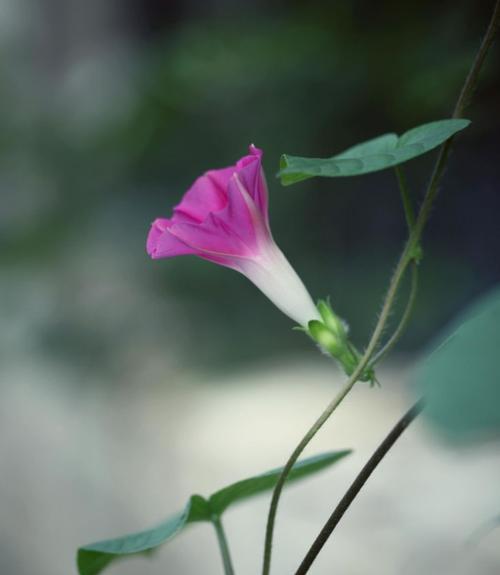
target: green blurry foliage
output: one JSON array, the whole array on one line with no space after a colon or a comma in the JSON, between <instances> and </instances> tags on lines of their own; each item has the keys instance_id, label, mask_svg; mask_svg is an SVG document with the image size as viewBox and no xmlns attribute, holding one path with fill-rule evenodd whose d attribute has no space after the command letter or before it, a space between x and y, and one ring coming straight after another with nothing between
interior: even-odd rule
<instances>
[{"instance_id":1,"label":"green blurry foliage","mask_svg":"<svg viewBox=\"0 0 500 575\"><path fill-rule=\"evenodd\" d=\"M424 413L437 429L447 438L458 443L493 437L500 438L500 375L498 362L500 345L500 288L497 288L471 305L448 329L440 339L441 343L429 356L420 361L415 376L418 391L425 396L427 404Z\"/></svg>"}]
</instances>

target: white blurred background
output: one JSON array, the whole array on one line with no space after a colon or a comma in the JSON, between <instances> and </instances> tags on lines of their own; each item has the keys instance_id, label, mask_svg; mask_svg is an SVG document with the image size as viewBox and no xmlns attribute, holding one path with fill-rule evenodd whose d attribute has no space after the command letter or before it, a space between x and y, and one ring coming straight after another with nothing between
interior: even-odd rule
<instances>
[{"instance_id":1,"label":"white blurred background","mask_svg":"<svg viewBox=\"0 0 500 575\"><path fill-rule=\"evenodd\" d=\"M50 365L2 366L2 380L17 381L2 393L0 438L2 519L1 526L1 573L56 575L75 572L74 559L77 546L149 527L182 508L192 492L207 495L229 483L283 464L292 448L342 382L329 362L320 367L296 360L288 365L262 365L248 373L238 372L216 381L185 375L160 381L99 392L82 389L78 394L65 392L65 375ZM318 558L310 573L409 575L425 573L494 575L500 571L499 531L493 531L472 547L466 543L475 530L489 520L499 502L498 485L500 458L497 446L457 451L437 442L426 426L417 420L406 432L373 475ZM380 372L381 390L359 384L306 452L310 454L351 447L355 452L339 464L289 489L280 505L274 552L275 573L292 573L329 514L369 455L414 399L404 389L404 372L402 366ZM220 573L222 569L214 534L209 524L195 524L150 559L136 558L112 565L110 574ZM261 496L231 509L224 518L237 573L259 573L268 496Z\"/></svg>"}]
</instances>

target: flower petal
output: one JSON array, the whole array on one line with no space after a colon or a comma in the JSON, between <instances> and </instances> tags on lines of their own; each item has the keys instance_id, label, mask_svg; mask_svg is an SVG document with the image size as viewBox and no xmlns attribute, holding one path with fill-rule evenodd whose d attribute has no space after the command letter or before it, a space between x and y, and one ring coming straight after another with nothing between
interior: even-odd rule
<instances>
[{"instance_id":1,"label":"flower petal","mask_svg":"<svg viewBox=\"0 0 500 575\"><path fill-rule=\"evenodd\" d=\"M148 234L146 248L147 253L151 256L156 249L157 243L159 238L164 232L168 227L169 223L168 219L161 218L157 218L152 224L150 230Z\"/></svg>"},{"instance_id":2,"label":"flower petal","mask_svg":"<svg viewBox=\"0 0 500 575\"><path fill-rule=\"evenodd\" d=\"M251 250L234 230L221 218L218 215L211 213L203 223L199 224L184 222L175 223L169 228L169 232L193 250L192 253L199 255L207 255L237 257L247 258L252 256Z\"/></svg>"},{"instance_id":3,"label":"flower petal","mask_svg":"<svg viewBox=\"0 0 500 575\"><path fill-rule=\"evenodd\" d=\"M305 327L311 319L320 319L319 313L302 281L276 244L271 241L263 257L258 260L250 259L241 260L239 271L245 275L284 313L300 325Z\"/></svg>"},{"instance_id":4,"label":"flower petal","mask_svg":"<svg viewBox=\"0 0 500 575\"><path fill-rule=\"evenodd\" d=\"M154 259L164 258L195 253L193 249L181 241L170 233L169 228L172 223L169 219L157 218L152 225L147 240L147 253Z\"/></svg>"},{"instance_id":5,"label":"flower petal","mask_svg":"<svg viewBox=\"0 0 500 575\"><path fill-rule=\"evenodd\" d=\"M225 208L216 213L210 213L204 222L193 222L186 219L173 222L168 231L182 242L191 247L193 253L210 261L241 271L241 260L256 257L272 239L262 216L249 193L245 188L238 173L234 172L227 186L227 204Z\"/></svg>"},{"instance_id":6,"label":"flower petal","mask_svg":"<svg viewBox=\"0 0 500 575\"><path fill-rule=\"evenodd\" d=\"M242 158L237 162L236 167L244 186L248 191L268 226L268 191L266 182L261 163L263 152L252 144L249 149L250 154Z\"/></svg>"},{"instance_id":7,"label":"flower petal","mask_svg":"<svg viewBox=\"0 0 500 575\"><path fill-rule=\"evenodd\" d=\"M258 208L254 200L244 186L238 173L235 173L228 186L229 205L236 203L234 198L238 197L240 203L245 205L240 208L241 212L247 215L246 221L241 217L239 222L245 222L245 227L241 223L237 229L238 233L256 255L266 249L269 243L274 243L269 227L263 215ZM227 209L228 215L228 224L231 225L231 221L235 221L230 219L229 209Z\"/></svg>"},{"instance_id":8,"label":"flower petal","mask_svg":"<svg viewBox=\"0 0 500 575\"><path fill-rule=\"evenodd\" d=\"M193 184L186 193L179 204L174 209L173 221L176 222L186 221L196 223L204 222L210 212L217 212L223 209L227 203L226 186L234 170L234 166L217 170L212 170L207 172L195 180Z\"/></svg>"}]
</instances>

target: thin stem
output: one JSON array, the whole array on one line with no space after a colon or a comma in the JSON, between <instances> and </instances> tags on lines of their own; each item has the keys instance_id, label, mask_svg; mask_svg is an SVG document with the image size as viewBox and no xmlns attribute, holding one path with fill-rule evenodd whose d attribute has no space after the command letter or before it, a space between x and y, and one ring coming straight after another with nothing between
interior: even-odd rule
<instances>
[{"instance_id":1,"label":"thin stem","mask_svg":"<svg viewBox=\"0 0 500 575\"><path fill-rule=\"evenodd\" d=\"M306 574L319 553L347 510L366 482L381 461L404 431L419 414L422 410L425 402L421 399L414 405L410 409L398 422L378 447L355 479L325 524L306 555L295 574L296 575L302 575Z\"/></svg>"},{"instance_id":2,"label":"thin stem","mask_svg":"<svg viewBox=\"0 0 500 575\"><path fill-rule=\"evenodd\" d=\"M465 110L470 103L473 94L477 86L480 71L483 65L488 52L492 45L495 38L496 31L500 24L500 0L496 0L492 15L489 24L471 68L467 76L454 109L452 116L454 118L461 118ZM427 221L436 196L439 190L439 184L445 169L450 150L455 136L453 136L446 141L441 148L427 191L426 195L418 216L414 232L417 238L420 236Z\"/></svg>"},{"instance_id":3,"label":"thin stem","mask_svg":"<svg viewBox=\"0 0 500 575\"><path fill-rule=\"evenodd\" d=\"M283 488L287 478L293 466L304 449L343 400L356 382L362 370L358 367L346 384L331 402L307 432L291 454L282 471L274 488L270 505L266 527L265 544L263 566L263 575L269 575L270 569L274 528L278 505Z\"/></svg>"},{"instance_id":4,"label":"thin stem","mask_svg":"<svg viewBox=\"0 0 500 575\"><path fill-rule=\"evenodd\" d=\"M267 521L262 575L269 575L271 562L273 534L278 505L282 490L291 469L304 449L340 404L355 384L367 366L379 343L389 317L394 300L408 265L414 258L423 231L439 189L439 185L445 169L453 138L451 138L442 146L416 220L391 278L379 317L367 347L357 367L344 386L308 431L294 450L286 463L273 491ZM454 110L453 117L461 117L477 84L479 73L487 53L493 42L495 32L500 20L500 0L497 0L489 26L470 71L467 77Z\"/></svg>"},{"instance_id":5,"label":"thin stem","mask_svg":"<svg viewBox=\"0 0 500 575\"><path fill-rule=\"evenodd\" d=\"M396 345L407 326L411 317L416 299L418 287L418 266L416 262L412 262L411 272L412 270L410 292L407 303L399 324L388 341L373 357L370 362L370 366L374 366L381 361L382 358Z\"/></svg>"},{"instance_id":6,"label":"thin stem","mask_svg":"<svg viewBox=\"0 0 500 575\"><path fill-rule=\"evenodd\" d=\"M395 171L397 178L402 200L405 216L407 223L409 233L411 233L413 228L415 224L415 215L411 199L409 190L404 172L401 166L396 166Z\"/></svg>"},{"instance_id":7,"label":"thin stem","mask_svg":"<svg viewBox=\"0 0 500 575\"><path fill-rule=\"evenodd\" d=\"M496 31L500 25L500 1L496 0L492 15L486 32L476 56L473 64L469 72L455 107L453 114L453 118L460 118L468 105L476 88L478 83L479 75L481 69L488 52L495 38Z\"/></svg>"},{"instance_id":8,"label":"thin stem","mask_svg":"<svg viewBox=\"0 0 500 575\"><path fill-rule=\"evenodd\" d=\"M212 515L211 519L214 526L216 532L223 563L225 575L234 575L234 569L232 563L228 544L224 529L221 520L220 516L216 515Z\"/></svg>"}]
</instances>

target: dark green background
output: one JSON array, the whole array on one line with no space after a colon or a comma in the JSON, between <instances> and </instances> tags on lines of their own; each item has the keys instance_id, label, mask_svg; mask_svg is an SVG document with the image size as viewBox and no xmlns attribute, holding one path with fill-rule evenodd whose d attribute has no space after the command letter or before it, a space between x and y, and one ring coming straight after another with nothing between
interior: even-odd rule
<instances>
[{"instance_id":1,"label":"dark green background","mask_svg":"<svg viewBox=\"0 0 500 575\"><path fill-rule=\"evenodd\" d=\"M3 213L0 220L1 262L7 331L26 323L33 352L91 373L108 374L111 382L121 380L129 362L147 364L152 358L201 371L314 349L250 283L235 273L193 258L151 262L145 254L145 240L151 220L168 214L195 177L207 169L232 164L252 142L265 150L264 163L270 187L271 221L275 237L315 298L330 296L335 310L350 323L354 340L362 346L374 324L388 280L405 236L405 224L392 171L348 179L315 179L284 189L275 178L281 153L324 157L387 131L402 132L419 124L449 116L489 16L490 2L163 2L131 0L113 5L96 30L69 4L48 1L32 18L34 31L5 46L0 66L0 166ZM458 139L425 239L420 293L413 323L399 349L414 352L463 305L500 279L498 251L500 242L498 177L499 91L498 47L489 59L468 117L474 122ZM406 165L415 200L420 199L434 158L432 154Z\"/></svg>"}]
</instances>

